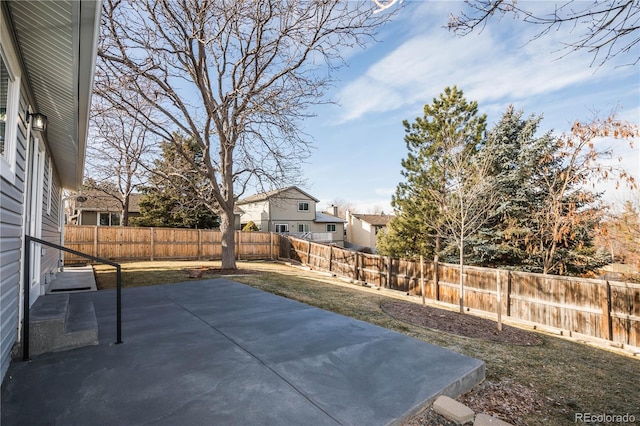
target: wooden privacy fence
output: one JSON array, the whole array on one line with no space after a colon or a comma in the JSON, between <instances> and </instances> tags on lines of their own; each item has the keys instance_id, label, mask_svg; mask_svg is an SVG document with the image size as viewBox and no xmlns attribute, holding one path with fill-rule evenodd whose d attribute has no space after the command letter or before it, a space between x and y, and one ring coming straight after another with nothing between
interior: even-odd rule
<instances>
[{"instance_id":1,"label":"wooden privacy fence","mask_svg":"<svg viewBox=\"0 0 640 426\"><path fill-rule=\"evenodd\" d=\"M519 272L487 268L464 266L464 306L472 309L597 338L605 339L621 344L640 347L640 284ZM422 294L422 287L426 298L458 305L460 296L459 279L459 266L455 265L429 262L394 258L356 252L337 247L290 238L281 240L280 256L303 263L313 269L329 272L335 275L413 294Z\"/></svg>"},{"instance_id":2,"label":"wooden privacy fence","mask_svg":"<svg viewBox=\"0 0 640 426\"><path fill-rule=\"evenodd\" d=\"M640 347L640 284L538 274L465 266L464 306L468 308L597 338L605 339L621 344ZM421 294L424 288L424 298L455 304L459 303L459 266L418 260L400 259L356 252L337 247L294 238L272 233L236 231L236 259L288 259L300 262L314 269L331 273L338 276L413 294ZM84 226L65 226L65 247L98 257L115 260L221 259L221 232L214 230ZM85 261L81 258L65 254L66 265Z\"/></svg>"},{"instance_id":3,"label":"wooden privacy fence","mask_svg":"<svg viewBox=\"0 0 640 426\"><path fill-rule=\"evenodd\" d=\"M132 260L167 260L172 259L217 260L222 258L221 231L213 230L165 228L82 226L65 226L65 246L72 249L98 257L119 261ZM236 258L249 260L260 259L277 259L280 255L280 236L274 233L248 232L236 231L235 240ZM83 262L87 260L71 255L65 255L65 265Z\"/></svg>"}]
</instances>

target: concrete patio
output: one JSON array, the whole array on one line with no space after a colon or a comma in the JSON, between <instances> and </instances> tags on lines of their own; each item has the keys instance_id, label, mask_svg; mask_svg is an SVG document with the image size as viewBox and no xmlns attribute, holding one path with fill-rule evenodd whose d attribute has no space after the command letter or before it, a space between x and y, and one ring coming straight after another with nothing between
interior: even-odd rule
<instances>
[{"instance_id":1,"label":"concrete patio","mask_svg":"<svg viewBox=\"0 0 640 426\"><path fill-rule=\"evenodd\" d=\"M180 425L244 424L285 425L307 424L382 425L397 423L431 403L437 395L457 396L484 379L484 365L481 361L419 341L395 332L264 292L225 278L123 290L123 344L116 346L115 291L69 293L70 302L93 302L98 325L98 345L34 356L30 362L14 361L2 383L1 425L141 425L145 424Z\"/></svg>"}]
</instances>

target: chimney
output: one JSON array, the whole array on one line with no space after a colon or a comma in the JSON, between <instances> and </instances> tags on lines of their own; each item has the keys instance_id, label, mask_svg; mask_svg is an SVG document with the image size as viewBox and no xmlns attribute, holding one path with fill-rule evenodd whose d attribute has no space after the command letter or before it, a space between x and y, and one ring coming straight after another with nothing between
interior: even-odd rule
<instances>
[{"instance_id":1,"label":"chimney","mask_svg":"<svg viewBox=\"0 0 640 426\"><path fill-rule=\"evenodd\" d=\"M332 215L337 217L338 215L338 206L332 204L331 207L332 211Z\"/></svg>"}]
</instances>

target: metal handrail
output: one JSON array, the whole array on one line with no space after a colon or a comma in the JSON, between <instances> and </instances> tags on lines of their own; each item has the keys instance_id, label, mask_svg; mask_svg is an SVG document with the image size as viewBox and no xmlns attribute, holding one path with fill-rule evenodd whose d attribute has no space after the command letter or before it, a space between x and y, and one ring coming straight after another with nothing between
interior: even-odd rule
<instances>
[{"instance_id":1,"label":"metal handrail","mask_svg":"<svg viewBox=\"0 0 640 426\"><path fill-rule=\"evenodd\" d=\"M24 273L23 300L23 322L22 349L23 361L29 361L29 332L30 284L30 269L31 241L60 250L101 263L116 267L117 280L116 285L116 323L117 339L115 344L122 344L121 321L121 265L117 263L90 255L71 249L37 238L25 234L25 243L24 252L25 256Z\"/></svg>"}]
</instances>

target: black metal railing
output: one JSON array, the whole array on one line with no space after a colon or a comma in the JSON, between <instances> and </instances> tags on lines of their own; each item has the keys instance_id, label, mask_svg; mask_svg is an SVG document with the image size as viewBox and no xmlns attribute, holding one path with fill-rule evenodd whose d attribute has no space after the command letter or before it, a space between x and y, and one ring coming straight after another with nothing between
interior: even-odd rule
<instances>
[{"instance_id":1,"label":"black metal railing","mask_svg":"<svg viewBox=\"0 0 640 426\"><path fill-rule=\"evenodd\" d=\"M31 242L37 243L98 262L112 266L116 268L116 331L117 337L116 344L122 344L121 321L121 265L111 261L87 254L71 249L40 239L25 234L24 259L25 259L24 270L23 305L22 351L23 361L29 360L29 319L30 297L30 288Z\"/></svg>"}]
</instances>

